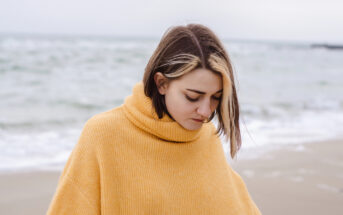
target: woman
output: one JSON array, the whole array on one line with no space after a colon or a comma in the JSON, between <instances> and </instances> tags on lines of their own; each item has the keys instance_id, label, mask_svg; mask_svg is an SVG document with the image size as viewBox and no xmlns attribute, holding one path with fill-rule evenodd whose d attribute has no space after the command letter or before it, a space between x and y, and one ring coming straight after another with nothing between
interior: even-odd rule
<instances>
[{"instance_id":1,"label":"woman","mask_svg":"<svg viewBox=\"0 0 343 215\"><path fill-rule=\"evenodd\" d=\"M232 68L229 58L221 43L213 32L203 25L191 24L185 26L179 26L169 29L164 35L146 67L143 81L136 84L131 95L125 99L124 104L111 110L96 115L87 121L77 144L68 160L60 178L57 189L47 214L147 214L151 215L202 214L230 215L235 214L261 214L251 198L241 177L228 165L219 136L221 133L230 140L231 155L233 159L241 144L239 122L239 109ZM215 115L218 120L218 130L211 121Z\"/></svg>"}]
</instances>

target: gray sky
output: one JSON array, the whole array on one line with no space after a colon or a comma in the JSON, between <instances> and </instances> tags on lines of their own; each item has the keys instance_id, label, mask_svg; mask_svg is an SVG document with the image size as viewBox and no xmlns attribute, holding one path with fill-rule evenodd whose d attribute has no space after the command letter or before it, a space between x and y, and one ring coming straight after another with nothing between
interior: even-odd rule
<instances>
[{"instance_id":1,"label":"gray sky","mask_svg":"<svg viewBox=\"0 0 343 215\"><path fill-rule=\"evenodd\" d=\"M217 33L220 38L273 40L343 43L343 1L339 0L237 0L171 0L167 1L147 0L110 0L1 0L0 15L0 33L18 33L77 34L95 35L136 36L147 36L160 37L169 26L193 22L205 24Z\"/></svg>"}]
</instances>

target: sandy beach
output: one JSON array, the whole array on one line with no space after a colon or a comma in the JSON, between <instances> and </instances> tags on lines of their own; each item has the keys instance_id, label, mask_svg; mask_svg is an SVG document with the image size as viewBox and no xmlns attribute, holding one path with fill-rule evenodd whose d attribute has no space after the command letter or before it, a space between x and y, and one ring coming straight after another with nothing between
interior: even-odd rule
<instances>
[{"instance_id":1,"label":"sandy beach","mask_svg":"<svg viewBox=\"0 0 343 215\"><path fill-rule=\"evenodd\" d=\"M258 159L242 160L235 161L231 164L233 168L237 170L244 180L252 197L264 215L284 215L288 214L297 215L327 215L343 215L343 140L331 140L321 142L292 145L282 147L278 150L266 153Z\"/></svg>"},{"instance_id":2,"label":"sandy beach","mask_svg":"<svg viewBox=\"0 0 343 215\"><path fill-rule=\"evenodd\" d=\"M239 157L230 164L243 178L252 197L264 215L303 215L307 214L316 215L328 214L333 215L343 214L343 140L331 140L320 142L283 146L276 150L266 152L258 158L250 159L243 159ZM36 215L45 214L57 185L60 172L36 172L18 173L2 173L0 176L0 214L9 215L15 214L18 215Z\"/></svg>"}]
</instances>

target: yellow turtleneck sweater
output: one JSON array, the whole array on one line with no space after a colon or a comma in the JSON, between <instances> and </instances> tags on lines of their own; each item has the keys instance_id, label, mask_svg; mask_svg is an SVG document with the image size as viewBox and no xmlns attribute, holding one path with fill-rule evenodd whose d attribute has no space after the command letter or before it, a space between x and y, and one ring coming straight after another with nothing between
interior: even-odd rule
<instances>
[{"instance_id":1,"label":"yellow turtleneck sweater","mask_svg":"<svg viewBox=\"0 0 343 215\"><path fill-rule=\"evenodd\" d=\"M166 115L162 119L158 119L155 113L150 99L144 95L142 83L138 83L134 88L132 96L127 97L123 105L108 111L96 115L87 121L76 146L73 150L60 177L57 189L49 208L47 214L71 215L94 215L98 214L113 215L206 215L259 215L260 213L250 196L242 179L228 164L220 140L215 133L215 126L211 123L205 123L200 129L193 131L186 130Z\"/></svg>"}]
</instances>

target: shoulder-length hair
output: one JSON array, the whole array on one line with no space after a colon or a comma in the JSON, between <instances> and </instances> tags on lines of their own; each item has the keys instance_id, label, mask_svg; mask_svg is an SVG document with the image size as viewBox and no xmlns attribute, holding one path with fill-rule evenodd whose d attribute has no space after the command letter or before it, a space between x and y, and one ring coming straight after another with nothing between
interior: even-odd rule
<instances>
[{"instance_id":1,"label":"shoulder-length hair","mask_svg":"<svg viewBox=\"0 0 343 215\"><path fill-rule=\"evenodd\" d=\"M162 118L164 114L169 114L167 110L163 96L159 94L154 78L155 72L161 72L164 76L170 80L179 78L183 75L198 68L204 68L221 75L223 83L223 94L218 106L210 118L211 121L217 113L218 124L217 134L224 134L226 140L230 139L230 149L231 157L234 158L241 145L241 137L239 123L239 105L236 92L232 66L229 57L222 44L214 32L204 25L198 24L189 24L185 26L175 26L168 29L164 34L157 48L151 57L145 69L143 80L145 94L152 99L152 103L159 118Z\"/></svg>"}]
</instances>

